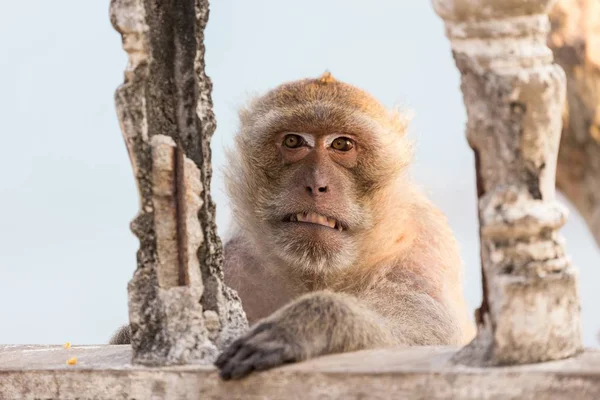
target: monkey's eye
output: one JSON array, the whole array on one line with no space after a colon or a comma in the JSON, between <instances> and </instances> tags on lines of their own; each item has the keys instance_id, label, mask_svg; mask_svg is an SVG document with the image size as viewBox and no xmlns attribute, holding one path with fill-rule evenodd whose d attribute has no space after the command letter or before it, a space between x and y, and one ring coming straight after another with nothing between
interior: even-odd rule
<instances>
[{"instance_id":1,"label":"monkey's eye","mask_svg":"<svg viewBox=\"0 0 600 400\"><path fill-rule=\"evenodd\" d=\"M351 140L345 137L339 137L334 140L331 145L335 150L342 151L347 151L351 150L354 146Z\"/></svg>"},{"instance_id":2,"label":"monkey's eye","mask_svg":"<svg viewBox=\"0 0 600 400\"><path fill-rule=\"evenodd\" d=\"M304 143L304 139L298 135L293 134L289 134L285 136L283 141L283 145L288 148L297 148L303 145Z\"/></svg>"}]
</instances>

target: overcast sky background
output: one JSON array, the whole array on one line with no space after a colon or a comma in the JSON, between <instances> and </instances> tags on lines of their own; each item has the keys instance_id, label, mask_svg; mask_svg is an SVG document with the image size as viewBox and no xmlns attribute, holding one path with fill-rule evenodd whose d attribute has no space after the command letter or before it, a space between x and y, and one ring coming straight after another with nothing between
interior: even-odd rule
<instances>
[{"instance_id":1,"label":"overcast sky background","mask_svg":"<svg viewBox=\"0 0 600 400\"><path fill-rule=\"evenodd\" d=\"M115 89L122 83L126 59L119 36L109 23L108 0L2 1L0 5L0 316L0 343L63 343L88 344L105 343L116 328L127 320L126 286L134 271L137 240L128 229L137 211L137 197L132 172L116 116L113 99ZM206 32L207 71L214 84L213 98L218 127L212 143L215 172L213 187L220 233L224 233L230 214L222 183L223 148L230 145L237 125L236 110L252 93L261 93L284 81L318 75L328 68L336 77L368 90L388 106L403 105L416 112L410 134L418 141L413 175L448 216L460 243L465 263L465 293L471 310L477 307L481 298L473 158L464 136L465 116L457 73L441 23L428 1L373 0L369 2L354 0L311 0L300 2L270 0L212 0L210 18ZM596 346L595 334L600 330L600 289L600 254L580 217L573 211L563 231L571 257L580 270L585 345Z\"/></svg>"}]
</instances>

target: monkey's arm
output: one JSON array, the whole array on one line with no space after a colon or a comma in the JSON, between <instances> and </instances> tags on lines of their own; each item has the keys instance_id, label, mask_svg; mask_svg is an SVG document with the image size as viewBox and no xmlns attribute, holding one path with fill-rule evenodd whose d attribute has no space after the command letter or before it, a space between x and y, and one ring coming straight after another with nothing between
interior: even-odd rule
<instances>
[{"instance_id":1,"label":"monkey's arm","mask_svg":"<svg viewBox=\"0 0 600 400\"><path fill-rule=\"evenodd\" d=\"M396 343L386 320L357 299L349 295L327 291L305 294L259 322L246 334L235 341L220 355L215 364L221 371L222 379L241 378L254 370L258 371L268 369L286 363L300 361L326 354L354 351L367 348L391 346Z\"/></svg>"}]
</instances>

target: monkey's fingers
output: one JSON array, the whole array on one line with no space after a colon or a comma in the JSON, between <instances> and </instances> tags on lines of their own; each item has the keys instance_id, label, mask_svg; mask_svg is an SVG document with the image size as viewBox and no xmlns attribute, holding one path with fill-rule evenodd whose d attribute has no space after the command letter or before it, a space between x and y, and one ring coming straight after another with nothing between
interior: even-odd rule
<instances>
[{"instance_id":1,"label":"monkey's fingers","mask_svg":"<svg viewBox=\"0 0 600 400\"><path fill-rule=\"evenodd\" d=\"M220 376L225 380L242 378L248 375L253 371L260 371L272 368L288 363L297 361L283 346L282 348L258 349L249 356L247 350L242 354L236 355L235 359L230 360L221 371Z\"/></svg>"},{"instance_id":2,"label":"monkey's fingers","mask_svg":"<svg viewBox=\"0 0 600 400\"><path fill-rule=\"evenodd\" d=\"M234 347L233 345L229 348L220 356L215 364L221 371L219 376L226 380L232 377L245 375L251 371L251 364L245 363L245 360L252 357L253 355L265 350L266 346L261 346L261 341L256 342L256 336L252 336L254 332L250 332L247 336L237 340ZM268 341L262 341L263 344L269 346Z\"/></svg>"},{"instance_id":3,"label":"monkey's fingers","mask_svg":"<svg viewBox=\"0 0 600 400\"><path fill-rule=\"evenodd\" d=\"M277 350L270 353L262 354L256 354L251 361L253 368L257 371L261 371L276 367L285 364L294 362L299 361L297 357L293 355L288 351L282 348Z\"/></svg>"},{"instance_id":4,"label":"monkey's fingers","mask_svg":"<svg viewBox=\"0 0 600 400\"><path fill-rule=\"evenodd\" d=\"M258 371L268 369L286 363L296 361L300 359L301 351L301 347L293 342L289 336L285 334L285 330L272 323L266 323L258 326L242 338L239 339L221 355L215 364L221 370L220 375L224 380L241 378L249 374L254 370Z\"/></svg>"},{"instance_id":5,"label":"monkey's fingers","mask_svg":"<svg viewBox=\"0 0 600 400\"><path fill-rule=\"evenodd\" d=\"M220 375L223 380L238 379L242 378L246 376L252 372L253 368L252 364L248 363L243 363L237 364L231 363L221 371Z\"/></svg>"},{"instance_id":6,"label":"monkey's fingers","mask_svg":"<svg viewBox=\"0 0 600 400\"><path fill-rule=\"evenodd\" d=\"M230 355L230 357L221 362L221 366L219 368L221 369L220 376L225 380L226 380L247 375L252 369L252 365L246 362L246 359L251 358L259 349L250 343L245 342L235 353Z\"/></svg>"},{"instance_id":7,"label":"monkey's fingers","mask_svg":"<svg viewBox=\"0 0 600 400\"><path fill-rule=\"evenodd\" d=\"M221 370L220 377L225 380L234 379L238 379L243 377L249 374L254 368L250 360L254 358L259 353L255 353L248 347L243 347L238 354L235 355L232 359L228 360Z\"/></svg>"},{"instance_id":8,"label":"monkey's fingers","mask_svg":"<svg viewBox=\"0 0 600 400\"><path fill-rule=\"evenodd\" d=\"M242 346L246 339L246 337L242 337L237 339L228 346L219 356L214 363L217 368L222 369L226 362L234 356Z\"/></svg>"},{"instance_id":9,"label":"monkey's fingers","mask_svg":"<svg viewBox=\"0 0 600 400\"><path fill-rule=\"evenodd\" d=\"M233 357L244 344L250 341L254 337L270 330L274 329L274 324L270 322L262 322L257 325L248 332L240 337L234 341L222 352L214 363L217 368L221 369L228 360Z\"/></svg>"}]
</instances>

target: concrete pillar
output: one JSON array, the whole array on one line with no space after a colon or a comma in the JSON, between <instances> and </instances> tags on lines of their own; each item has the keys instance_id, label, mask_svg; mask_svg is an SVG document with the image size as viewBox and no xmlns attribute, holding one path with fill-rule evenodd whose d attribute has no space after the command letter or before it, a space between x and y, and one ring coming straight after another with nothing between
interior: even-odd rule
<instances>
[{"instance_id":1,"label":"concrete pillar","mask_svg":"<svg viewBox=\"0 0 600 400\"><path fill-rule=\"evenodd\" d=\"M210 195L211 161L210 140L215 128L215 119L212 109L211 91L212 85L204 70L203 32L208 18L208 0L112 0L110 9L111 21L123 40L123 47L129 57L124 82L116 92L116 105L121 127L134 171L140 200L140 210L130 226L141 242L137 255L137 268L128 286L130 323L134 362L151 365L194 363L211 363L219 350L248 328L238 295L223 284L222 262L223 254L221 242L216 232L215 207Z\"/></svg>"},{"instance_id":2,"label":"concrete pillar","mask_svg":"<svg viewBox=\"0 0 600 400\"><path fill-rule=\"evenodd\" d=\"M461 87L468 118L466 130L468 141L475 155L483 283L483 302L477 313L478 333L476 338L455 357L455 361L488 365L532 363L569 357L581 351L580 306L577 285L577 275L566 254L563 240L557 231L566 221L566 209L555 200L555 181L557 154L561 131L561 118L565 97L565 73L553 61L553 56L545 41L550 27L547 13L553 2L548 0L433 0L435 11L443 18L455 61L461 75Z\"/></svg>"}]
</instances>

